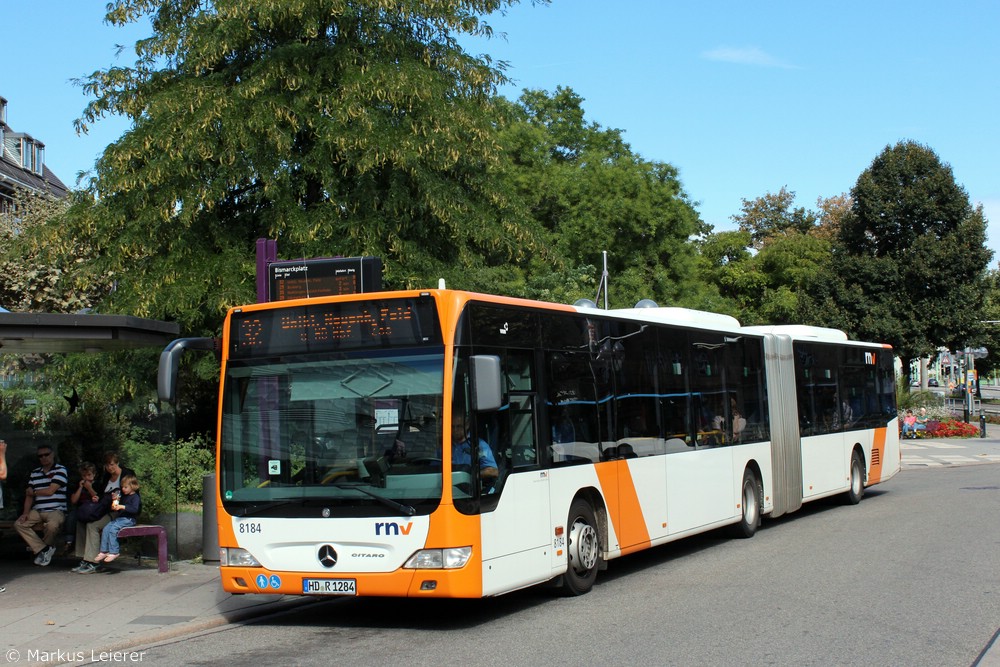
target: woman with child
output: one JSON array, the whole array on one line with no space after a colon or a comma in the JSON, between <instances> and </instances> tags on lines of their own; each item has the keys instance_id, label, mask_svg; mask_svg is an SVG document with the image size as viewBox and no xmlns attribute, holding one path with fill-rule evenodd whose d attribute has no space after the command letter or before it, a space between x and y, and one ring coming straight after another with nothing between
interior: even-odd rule
<instances>
[{"instance_id":1,"label":"woman with child","mask_svg":"<svg viewBox=\"0 0 1000 667\"><path fill-rule=\"evenodd\" d=\"M81 479L81 486L71 499L76 504L86 498L99 504L100 510L96 512L97 518L85 522L78 519L75 555L82 560L72 571L82 574L89 574L97 571L98 557L102 551L102 537L103 529L110 524L113 518L111 512L122 510L112 510L112 502L120 496L123 480L129 476L135 478L135 472L120 465L117 453L108 451L104 456L104 476L99 484L94 487L92 476L88 488ZM93 501L94 495L99 496L98 501ZM81 465L81 477L85 476Z\"/></svg>"}]
</instances>

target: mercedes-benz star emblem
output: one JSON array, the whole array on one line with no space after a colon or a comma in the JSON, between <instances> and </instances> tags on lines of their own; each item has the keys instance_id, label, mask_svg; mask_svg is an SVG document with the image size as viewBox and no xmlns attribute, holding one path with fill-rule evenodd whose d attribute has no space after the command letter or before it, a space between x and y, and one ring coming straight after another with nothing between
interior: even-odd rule
<instances>
[{"instance_id":1,"label":"mercedes-benz star emblem","mask_svg":"<svg viewBox=\"0 0 1000 667\"><path fill-rule=\"evenodd\" d=\"M338 556L334 548L330 545L323 545L318 552L318 558L320 563L327 568L333 568L337 563Z\"/></svg>"}]
</instances>

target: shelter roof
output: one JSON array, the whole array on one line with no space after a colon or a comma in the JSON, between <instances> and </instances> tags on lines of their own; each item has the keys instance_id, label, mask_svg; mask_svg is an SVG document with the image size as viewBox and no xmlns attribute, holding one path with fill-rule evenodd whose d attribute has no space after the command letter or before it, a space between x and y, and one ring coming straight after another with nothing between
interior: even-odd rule
<instances>
[{"instance_id":1,"label":"shelter roof","mask_svg":"<svg viewBox=\"0 0 1000 667\"><path fill-rule=\"evenodd\" d=\"M22 313L0 312L0 353L27 354L44 353L95 352L163 346L179 336L179 325L175 323L120 315L86 314Z\"/></svg>"}]
</instances>

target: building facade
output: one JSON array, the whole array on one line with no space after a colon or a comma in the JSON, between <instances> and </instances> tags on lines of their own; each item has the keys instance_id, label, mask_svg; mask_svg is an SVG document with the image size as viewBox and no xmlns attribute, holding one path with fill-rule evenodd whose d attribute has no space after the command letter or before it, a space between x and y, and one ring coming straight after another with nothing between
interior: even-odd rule
<instances>
[{"instance_id":1,"label":"building facade","mask_svg":"<svg viewBox=\"0 0 1000 667\"><path fill-rule=\"evenodd\" d=\"M45 164L45 144L26 133L15 131L7 122L7 113L8 101L0 95L0 212L8 210L11 204L14 192L19 188L38 194L47 194L57 199L67 196L68 188Z\"/></svg>"}]
</instances>

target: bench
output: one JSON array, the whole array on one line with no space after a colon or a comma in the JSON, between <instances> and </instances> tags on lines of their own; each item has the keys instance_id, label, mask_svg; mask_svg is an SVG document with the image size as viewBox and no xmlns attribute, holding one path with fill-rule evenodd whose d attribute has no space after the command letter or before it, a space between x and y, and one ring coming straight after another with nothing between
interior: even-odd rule
<instances>
[{"instance_id":1,"label":"bench","mask_svg":"<svg viewBox=\"0 0 1000 667\"><path fill-rule=\"evenodd\" d=\"M166 529L162 526L156 525L137 525L133 526L120 528L118 538L149 536L156 536L158 543L158 569L160 573L164 573L169 572Z\"/></svg>"}]
</instances>

